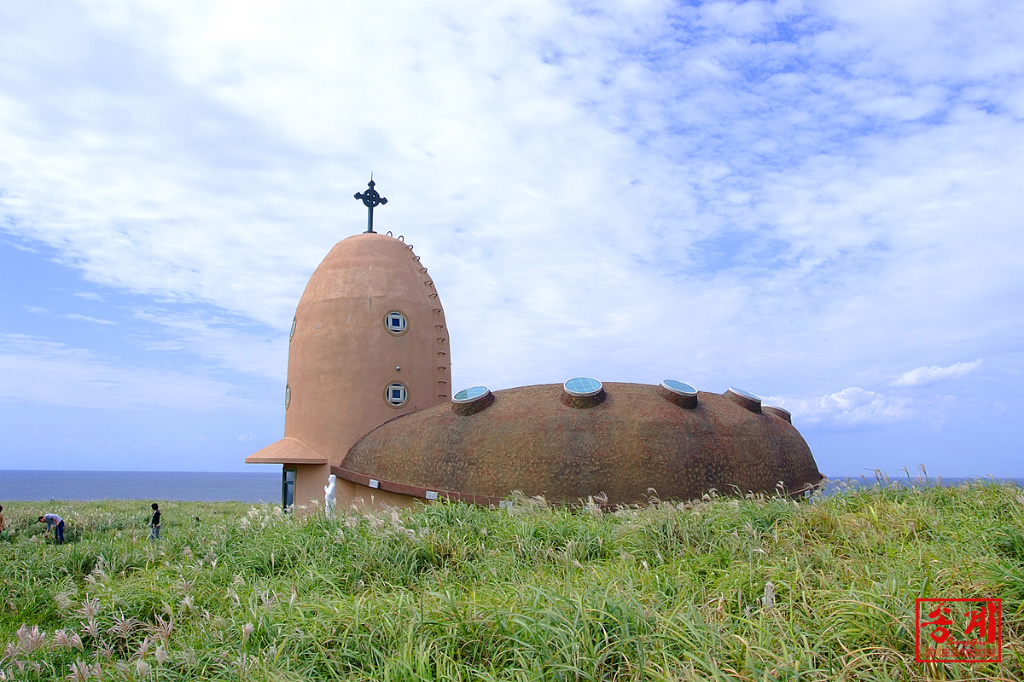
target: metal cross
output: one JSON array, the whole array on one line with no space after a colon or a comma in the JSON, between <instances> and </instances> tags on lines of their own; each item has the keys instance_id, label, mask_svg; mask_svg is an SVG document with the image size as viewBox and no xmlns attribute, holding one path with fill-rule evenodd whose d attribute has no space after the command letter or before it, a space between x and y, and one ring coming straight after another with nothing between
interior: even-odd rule
<instances>
[{"instance_id":1,"label":"metal cross","mask_svg":"<svg viewBox=\"0 0 1024 682\"><path fill-rule=\"evenodd\" d=\"M375 183L372 179L372 175L368 184L368 188L366 192L357 193L353 196L358 200L361 200L368 209L368 225L366 233L373 233L373 210L376 206L387 204L387 198L380 196L378 192L374 189Z\"/></svg>"}]
</instances>

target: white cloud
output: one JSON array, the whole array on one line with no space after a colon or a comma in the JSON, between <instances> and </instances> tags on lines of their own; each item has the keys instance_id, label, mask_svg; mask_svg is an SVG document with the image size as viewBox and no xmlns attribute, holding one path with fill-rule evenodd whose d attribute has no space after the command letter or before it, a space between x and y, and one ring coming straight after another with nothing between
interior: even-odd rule
<instances>
[{"instance_id":1,"label":"white cloud","mask_svg":"<svg viewBox=\"0 0 1024 682\"><path fill-rule=\"evenodd\" d=\"M795 398L777 397L765 398L763 403L779 406L791 412L796 424L848 427L875 426L905 421L913 417L914 413L909 398L890 396L856 387L849 387L837 392L813 398Z\"/></svg>"},{"instance_id":2,"label":"white cloud","mask_svg":"<svg viewBox=\"0 0 1024 682\"><path fill-rule=\"evenodd\" d=\"M656 0L587 8L541 0L526 4L445 2L258 4L87 4L52 10L33 2L0 4L0 229L55 249L61 262L104 286L177 302L172 315L154 304L139 315L162 330L137 340L146 348L191 351L214 366L277 379L285 372L287 327L308 277L335 241L362 230L366 214L353 198L372 170L388 202L376 225L413 241L442 297L452 334L454 383L502 386L561 380L578 372L613 380L657 381L671 375L705 386L740 384L759 391L816 396L799 403L824 423L876 423L904 419L910 410L897 398L855 388L931 357L986 357L1020 338L1024 205L1018 179L1024 176L1024 4L1011 2L713 2L694 7Z\"/></svg>"},{"instance_id":3,"label":"white cloud","mask_svg":"<svg viewBox=\"0 0 1024 682\"><path fill-rule=\"evenodd\" d=\"M971 372L982 363L981 359L972 362L958 363L946 367L936 366L920 367L905 373L892 382L892 386L920 386L934 383L963 376Z\"/></svg>"},{"instance_id":4,"label":"white cloud","mask_svg":"<svg viewBox=\"0 0 1024 682\"><path fill-rule=\"evenodd\" d=\"M75 291L72 295L76 297L84 300L95 301L104 301L103 297L95 292L81 291Z\"/></svg>"},{"instance_id":5,"label":"white cloud","mask_svg":"<svg viewBox=\"0 0 1024 682\"><path fill-rule=\"evenodd\" d=\"M26 312L47 317L89 322L102 325L110 325L117 324L113 321L84 315L77 313L58 314L51 310L40 306L28 305L24 305L23 308Z\"/></svg>"},{"instance_id":6,"label":"white cloud","mask_svg":"<svg viewBox=\"0 0 1024 682\"><path fill-rule=\"evenodd\" d=\"M173 313L154 307L149 309L134 311L133 318L156 325L157 332L135 339L141 346L150 351L179 351L215 362L219 366L238 372L284 381L287 361L287 334L267 333L262 327L225 315L196 310L188 313Z\"/></svg>"},{"instance_id":7,"label":"white cloud","mask_svg":"<svg viewBox=\"0 0 1024 682\"><path fill-rule=\"evenodd\" d=\"M102 325L111 325L116 324L114 321L92 317L75 313L71 313L63 316L66 319L89 322Z\"/></svg>"},{"instance_id":8,"label":"white cloud","mask_svg":"<svg viewBox=\"0 0 1024 682\"><path fill-rule=\"evenodd\" d=\"M258 403L233 395L236 388L226 382L183 372L131 366L100 357L91 351L70 347L22 334L0 334L0 374L4 379L0 384L0 400L119 410L133 410L146 407L157 407L192 410L254 411L262 408Z\"/></svg>"}]
</instances>

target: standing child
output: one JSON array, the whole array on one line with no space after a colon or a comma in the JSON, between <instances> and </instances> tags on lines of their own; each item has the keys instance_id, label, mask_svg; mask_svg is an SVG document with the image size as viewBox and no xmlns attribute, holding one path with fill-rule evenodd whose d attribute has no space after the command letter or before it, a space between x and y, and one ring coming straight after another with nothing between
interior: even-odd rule
<instances>
[{"instance_id":1,"label":"standing child","mask_svg":"<svg viewBox=\"0 0 1024 682\"><path fill-rule=\"evenodd\" d=\"M52 513L48 513L38 518L38 522L46 522L46 533L49 534L51 526L55 526L55 537L57 544L63 544L64 540L64 520L59 515Z\"/></svg>"},{"instance_id":2,"label":"standing child","mask_svg":"<svg viewBox=\"0 0 1024 682\"><path fill-rule=\"evenodd\" d=\"M160 539L160 533L161 513L159 510L157 503L152 503L151 507L154 513L153 514L151 522L151 529L150 540L153 541Z\"/></svg>"}]
</instances>

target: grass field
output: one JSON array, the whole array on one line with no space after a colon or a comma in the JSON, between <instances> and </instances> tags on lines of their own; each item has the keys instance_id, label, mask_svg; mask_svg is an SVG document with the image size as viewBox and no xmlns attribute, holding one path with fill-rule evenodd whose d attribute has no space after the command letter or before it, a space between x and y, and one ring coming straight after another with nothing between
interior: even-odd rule
<instances>
[{"instance_id":1,"label":"grass field","mask_svg":"<svg viewBox=\"0 0 1024 682\"><path fill-rule=\"evenodd\" d=\"M148 542L148 505L134 502L13 503L6 506L7 529L0 537L0 679L7 680L537 680L823 680L1024 679L1024 495L1017 486L975 483L955 488L878 486L808 501L715 498L685 505L661 503L613 512L549 507L539 501L517 499L510 509L494 510L440 503L413 510L298 517L273 508L229 503L163 503L163 540ZM919 597L998 597L1002 599L1002 662L915 664L915 600ZM37 515L55 510L67 519L66 545L45 542ZM764 598L770 581L775 599Z\"/></svg>"}]
</instances>

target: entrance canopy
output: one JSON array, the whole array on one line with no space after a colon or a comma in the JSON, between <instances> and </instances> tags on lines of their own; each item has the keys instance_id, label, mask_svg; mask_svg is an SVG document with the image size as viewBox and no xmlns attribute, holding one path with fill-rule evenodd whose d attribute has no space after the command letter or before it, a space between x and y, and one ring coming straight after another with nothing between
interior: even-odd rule
<instances>
[{"instance_id":1,"label":"entrance canopy","mask_svg":"<svg viewBox=\"0 0 1024 682\"><path fill-rule=\"evenodd\" d=\"M298 439L290 437L285 437L247 457L244 462L257 464L268 463L293 464L328 464L327 458L320 454Z\"/></svg>"}]
</instances>

